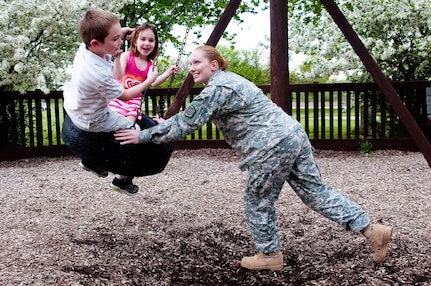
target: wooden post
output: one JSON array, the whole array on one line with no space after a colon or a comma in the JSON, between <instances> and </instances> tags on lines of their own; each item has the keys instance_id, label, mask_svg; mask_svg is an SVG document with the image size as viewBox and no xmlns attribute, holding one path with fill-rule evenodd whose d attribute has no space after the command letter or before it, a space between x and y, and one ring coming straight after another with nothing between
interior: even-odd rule
<instances>
[{"instance_id":1,"label":"wooden post","mask_svg":"<svg viewBox=\"0 0 431 286\"><path fill-rule=\"evenodd\" d=\"M289 114L292 114L292 100L290 96L289 87L288 51L288 27L287 8L288 0L271 0L270 3L270 60L271 72L270 87L271 99L285 111Z\"/></svg>"},{"instance_id":2,"label":"wooden post","mask_svg":"<svg viewBox=\"0 0 431 286\"><path fill-rule=\"evenodd\" d=\"M230 21L234 15L240 4L242 0L231 0L226 7L209 38L206 43L206 45L210 45L215 47L223 34ZM164 117L166 119L171 117L177 113L192 88L194 84L194 80L190 73L189 73L186 78L182 85L177 92L173 101L169 107Z\"/></svg>"},{"instance_id":3,"label":"wooden post","mask_svg":"<svg viewBox=\"0 0 431 286\"><path fill-rule=\"evenodd\" d=\"M351 45L379 87L394 110L400 118L401 121L407 129L410 135L423 154L431 168L431 145L408 110L404 105L399 96L387 78L386 78L378 65L345 17L337 5L333 0L321 0L322 3Z\"/></svg>"}]
</instances>

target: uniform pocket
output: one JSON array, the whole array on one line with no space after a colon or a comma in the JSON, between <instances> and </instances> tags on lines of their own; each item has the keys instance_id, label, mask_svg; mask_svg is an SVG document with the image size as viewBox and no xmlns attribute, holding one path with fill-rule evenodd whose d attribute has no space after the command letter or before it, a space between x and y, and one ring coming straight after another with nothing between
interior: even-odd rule
<instances>
[{"instance_id":1,"label":"uniform pocket","mask_svg":"<svg viewBox=\"0 0 431 286\"><path fill-rule=\"evenodd\" d=\"M275 180L276 176L272 166L266 165L254 164L249 167L249 174L247 187L247 191L249 195L261 198L262 197L266 196L271 193L275 186Z\"/></svg>"}]
</instances>

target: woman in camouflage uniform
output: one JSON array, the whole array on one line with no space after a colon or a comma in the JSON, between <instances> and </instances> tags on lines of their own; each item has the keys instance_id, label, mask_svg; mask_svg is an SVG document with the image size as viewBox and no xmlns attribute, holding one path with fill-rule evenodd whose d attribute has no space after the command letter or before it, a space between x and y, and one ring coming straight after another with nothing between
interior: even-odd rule
<instances>
[{"instance_id":1,"label":"woman in camouflage uniform","mask_svg":"<svg viewBox=\"0 0 431 286\"><path fill-rule=\"evenodd\" d=\"M116 139L125 144L137 144L151 141L157 143L179 140L199 129L208 121L212 121L223 134L226 141L241 155L240 170L248 170L249 175L244 197L245 213L256 246L260 253L254 256L242 258L241 266L254 270L268 269L274 271L282 270L283 265L283 257L280 251L281 244L276 226L276 216L275 203L286 180L305 204L317 212L341 225L346 229L356 233L361 232L368 240L374 251L373 261L380 264L385 259L392 234L392 227L372 223L368 215L355 203L348 199L329 185L322 182L320 172L312 153L313 149L306 133L300 124L275 104L255 85L239 75L226 71L228 63L221 56L216 49L210 46L200 46L194 50L190 57L190 72L196 83L202 83L206 86L184 111L166 120L159 119L159 125L142 131L130 130L121 130L116 133Z\"/></svg>"}]
</instances>

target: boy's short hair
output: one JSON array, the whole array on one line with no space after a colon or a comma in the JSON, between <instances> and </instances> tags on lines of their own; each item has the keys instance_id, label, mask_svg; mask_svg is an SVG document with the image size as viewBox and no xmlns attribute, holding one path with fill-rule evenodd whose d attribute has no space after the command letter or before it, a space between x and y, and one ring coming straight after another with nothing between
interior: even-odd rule
<instances>
[{"instance_id":1,"label":"boy's short hair","mask_svg":"<svg viewBox=\"0 0 431 286\"><path fill-rule=\"evenodd\" d=\"M119 17L114 14L110 12L98 9L89 9L81 19L79 22L78 27L79 33L82 40L88 48L90 46L90 42L94 39L104 43L104 41L109 32L109 30L114 24L119 23Z\"/></svg>"}]
</instances>

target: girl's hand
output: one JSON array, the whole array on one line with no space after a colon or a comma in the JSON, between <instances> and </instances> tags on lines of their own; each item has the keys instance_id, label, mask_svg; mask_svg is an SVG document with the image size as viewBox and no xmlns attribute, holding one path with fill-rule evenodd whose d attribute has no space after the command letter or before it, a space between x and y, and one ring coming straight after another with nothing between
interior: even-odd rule
<instances>
[{"instance_id":1,"label":"girl's hand","mask_svg":"<svg viewBox=\"0 0 431 286\"><path fill-rule=\"evenodd\" d=\"M149 70L148 72L147 79L151 81L152 82L153 82L157 79L158 75L158 71L156 66L154 64Z\"/></svg>"},{"instance_id":2,"label":"girl's hand","mask_svg":"<svg viewBox=\"0 0 431 286\"><path fill-rule=\"evenodd\" d=\"M139 131L132 129L119 129L114 135L115 139L118 141L120 141L120 145L133 144L139 144Z\"/></svg>"},{"instance_id":3,"label":"girl's hand","mask_svg":"<svg viewBox=\"0 0 431 286\"><path fill-rule=\"evenodd\" d=\"M119 59L121 55L123 52L123 50L119 49L117 50L116 51L113 55L112 54L114 60L115 60Z\"/></svg>"},{"instance_id":4,"label":"girl's hand","mask_svg":"<svg viewBox=\"0 0 431 286\"><path fill-rule=\"evenodd\" d=\"M122 27L121 30L121 34L123 39L128 40L130 40L132 37L133 33L135 29L127 27Z\"/></svg>"},{"instance_id":5,"label":"girl's hand","mask_svg":"<svg viewBox=\"0 0 431 286\"><path fill-rule=\"evenodd\" d=\"M173 65L169 67L169 70L171 75L174 74L178 74L178 73L180 69L179 65Z\"/></svg>"}]
</instances>

